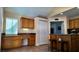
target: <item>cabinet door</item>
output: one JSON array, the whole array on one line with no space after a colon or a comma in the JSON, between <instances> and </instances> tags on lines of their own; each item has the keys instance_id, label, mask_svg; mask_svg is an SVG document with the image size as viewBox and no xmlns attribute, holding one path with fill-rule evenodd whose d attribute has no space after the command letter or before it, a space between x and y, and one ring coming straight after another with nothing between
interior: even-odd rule
<instances>
[{"instance_id":1,"label":"cabinet door","mask_svg":"<svg viewBox=\"0 0 79 59\"><path fill-rule=\"evenodd\" d=\"M76 51L76 42L75 38L76 40L75 36L72 36L71 45L71 51L74 52Z\"/></svg>"},{"instance_id":2,"label":"cabinet door","mask_svg":"<svg viewBox=\"0 0 79 59\"><path fill-rule=\"evenodd\" d=\"M22 27L23 28L28 28L33 29L34 27L34 20L27 18L22 17L21 19L22 25L21 23Z\"/></svg>"},{"instance_id":3,"label":"cabinet door","mask_svg":"<svg viewBox=\"0 0 79 59\"><path fill-rule=\"evenodd\" d=\"M77 19L75 19L75 28L79 28L79 18Z\"/></svg>"},{"instance_id":4,"label":"cabinet door","mask_svg":"<svg viewBox=\"0 0 79 59\"><path fill-rule=\"evenodd\" d=\"M13 48L20 47L22 44L22 40L21 36L16 36L12 38Z\"/></svg>"},{"instance_id":5,"label":"cabinet door","mask_svg":"<svg viewBox=\"0 0 79 59\"><path fill-rule=\"evenodd\" d=\"M2 49L6 49L13 48L20 47L22 43L21 44L22 40L22 37L20 36L12 36L8 37L4 37L2 40Z\"/></svg>"},{"instance_id":6,"label":"cabinet door","mask_svg":"<svg viewBox=\"0 0 79 59\"><path fill-rule=\"evenodd\" d=\"M75 28L75 24L74 20L70 20L69 23L69 27L70 29Z\"/></svg>"},{"instance_id":7,"label":"cabinet door","mask_svg":"<svg viewBox=\"0 0 79 59\"><path fill-rule=\"evenodd\" d=\"M34 20L29 20L29 28L33 29L34 27Z\"/></svg>"},{"instance_id":8,"label":"cabinet door","mask_svg":"<svg viewBox=\"0 0 79 59\"><path fill-rule=\"evenodd\" d=\"M75 52L79 52L79 35L74 35L73 34L71 43L72 51Z\"/></svg>"},{"instance_id":9,"label":"cabinet door","mask_svg":"<svg viewBox=\"0 0 79 59\"><path fill-rule=\"evenodd\" d=\"M76 45L75 43L76 49L76 51L79 52L79 35L74 36L77 37L73 40L76 40Z\"/></svg>"},{"instance_id":10,"label":"cabinet door","mask_svg":"<svg viewBox=\"0 0 79 59\"><path fill-rule=\"evenodd\" d=\"M10 38L4 38L2 42L2 47L3 49L12 48L13 45L11 40L8 39Z\"/></svg>"},{"instance_id":11,"label":"cabinet door","mask_svg":"<svg viewBox=\"0 0 79 59\"><path fill-rule=\"evenodd\" d=\"M22 28L28 28L29 26L29 20L25 18L23 18L21 19L22 25L21 23Z\"/></svg>"},{"instance_id":12,"label":"cabinet door","mask_svg":"<svg viewBox=\"0 0 79 59\"><path fill-rule=\"evenodd\" d=\"M22 41L18 39L14 40L13 41L13 45L14 49L16 47L21 47L22 43Z\"/></svg>"},{"instance_id":13,"label":"cabinet door","mask_svg":"<svg viewBox=\"0 0 79 59\"><path fill-rule=\"evenodd\" d=\"M29 35L28 45L30 46L34 46L35 44L35 35Z\"/></svg>"}]
</instances>

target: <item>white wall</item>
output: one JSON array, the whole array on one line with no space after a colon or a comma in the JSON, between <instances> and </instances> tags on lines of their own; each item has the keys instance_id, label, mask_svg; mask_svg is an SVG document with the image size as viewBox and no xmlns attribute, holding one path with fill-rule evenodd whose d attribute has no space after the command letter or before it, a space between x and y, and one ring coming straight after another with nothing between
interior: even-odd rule
<instances>
[{"instance_id":1,"label":"white wall","mask_svg":"<svg viewBox=\"0 0 79 59\"><path fill-rule=\"evenodd\" d=\"M20 17L23 16L23 15L15 13L10 12L6 12L5 10L4 15L4 20L7 20L6 19L6 17L15 18L19 21L18 26L18 32L21 33L35 33L35 29L32 29L24 30L21 28L21 24ZM23 45L27 45L27 40L26 38L23 42ZM5 26L4 27L4 31L2 32L5 32ZM5 25L5 21L4 21L4 25ZM25 15L24 17L26 17ZM25 43L25 41L26 41L26 42Z\"/></svg>"},{"instance_id":2,"label":"white wall","mask_svg":"<svg viewBox=\"0 0 79 59\"><path fill-rule=\"evenodd\" d=\"M68 22L68 18L65 16L57 16L59 17L55 17L49 18L49 35L50 33L50 22L54 22L52 21L56 22L55 21L54 19L56 18L60 19L57 21L63 21L64 23L64 27L63 31L64 29L64 34L67 34Z\"/></svg>"},{"instance_id":3,"label":"white wall","mask_svg":"<svg viewBox=\"0 0 79 59\"><path fill-rule=\"evenodd\" d=\"M1 49L1 36L2 30L2 26L3 14L3 8L0 7L0 51Z\"/></svg>"},{"instance_id":4,"label":"white wall","mask_svg":"<svg viewBox=\"0 0 79 59\"><path fill-rule=\"evenodd\" d=\"M14 18L15 18L19 21L18 28L18 32L21 33L35 33L35 30L33 29L23 30L21 27L20 17L23 15L10 12L6 12L5 10L4 14L4 18L9 17ZM26 17L28 16L23 16L25 17ZM4 19L4 20L5 20L6 19ZM4 27L5 27L5 26L4 25Z\"/></svg>"}]
</instances>

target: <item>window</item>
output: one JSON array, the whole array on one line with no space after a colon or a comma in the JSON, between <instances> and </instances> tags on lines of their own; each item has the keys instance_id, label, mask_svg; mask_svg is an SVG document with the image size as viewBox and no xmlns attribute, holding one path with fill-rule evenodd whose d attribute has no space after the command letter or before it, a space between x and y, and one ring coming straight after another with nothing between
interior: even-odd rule
<instances>
[{"instance_id":1,"label":"window","mask_svg":"<svg viewBox=\"0 0 79 59\"><path fill-rule=\"evenodd\" d=\"M6 34L17 34L18 32L18 20L16 19L10 18L6 18Z\"/></svg>"}]
</instances>

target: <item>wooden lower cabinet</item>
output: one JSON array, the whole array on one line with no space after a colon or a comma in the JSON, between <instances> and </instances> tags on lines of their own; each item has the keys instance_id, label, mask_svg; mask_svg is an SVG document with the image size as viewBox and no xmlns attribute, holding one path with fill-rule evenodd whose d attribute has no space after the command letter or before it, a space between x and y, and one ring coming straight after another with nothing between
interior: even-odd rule
<instances>
[{"instance_id":1,"label":"wooden lower cabinet","mask_svg":"<svg viewBox=\"0 0 79 59\"><path fill-rule=\"evenodd\" d=\"M51 48L49 48L53 50L51 50L52 52L55 47L56 51L71 52L79 52L79 35L50 35L50 44ZM58 39L61 38L61 40Z\"/></svg>"},{"instance_id":2,"label":"wooden lower cabinet","mask_svg":"<svg viewBox=\"0 0 79 59\"><path fill-rule=\"evenodd\" d=\"M28 43L28 46L35 46L36 36L36 34L34 33L19 33L19 35L21 35L23 40L26 39L27 39Z\"/></svg>"},{"instance_id":3,"label":"wooden lower cabinet","mask_svg":"<svg viewBox=\"0 0 79 59\"><path fill-rule=\"evenodd\" d=\"M71 40L72 38L71 43L71 51L75 52L79 52L79 35L75 35L73 36L72 34Z\"/></svg>"},{"instance_id":4,"label":"wooden lower cabinet","mask_svg":"<svg viewBox=\"0 0 79 59\"><path fill-rule=\"evenodd\" d=\"M31 46L35 46L35 35L30 34L28 38L28 45Z\"/></svg>"},{"instance_id":5,"label":"wooden lower cabinet","mask_svg":"<svg viewBox=\"0 0 79 59\"><path fill-rule=\"evenodd\" d=\"M22 43L22 37L20 36L3 36L2 39L1 46L2 44L2 49L6 49L13 48L21 47Z\"/></svg>"},{"instance_id":6,"label":"wooden lower cabinet","mask_svg":"<svg viewBox=\"0 0 79 59\"><path fill-rule=\"evenodd\" d=\"M2 35L1 47L3 51L3 49L10 49L17 48L22 46L23 42L24 39L28 38L28 46L35 46L35 33L23 33L16 36L8 36Z\"/></svg>"}]
</instances>

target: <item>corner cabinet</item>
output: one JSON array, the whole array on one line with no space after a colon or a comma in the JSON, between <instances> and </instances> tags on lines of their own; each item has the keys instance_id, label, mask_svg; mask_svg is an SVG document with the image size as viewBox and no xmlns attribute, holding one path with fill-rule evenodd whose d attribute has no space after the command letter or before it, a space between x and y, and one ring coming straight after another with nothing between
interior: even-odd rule
<instances>
[{"instance_id":1,"label":"corner cabinet","mask_svg":"<svg viewBox=\"0 0 79 59\"><path fill-rule=\"evenodd\" d=\"M71 29L75 28L79 28L79 18L77 18L75 19L69 20L69 28Z\"/></svg>"},{"instance_id":2,"label":"corner cabinet","mask_svg":"<svg viewBox=\"0 0 79 59\"><path fill-rule=\"evenodd\" d=\"M23 17L21 17L21 27L23 28L34 29L34 20L32 19L27 18Z\"/></svg>"}]
</instances>

